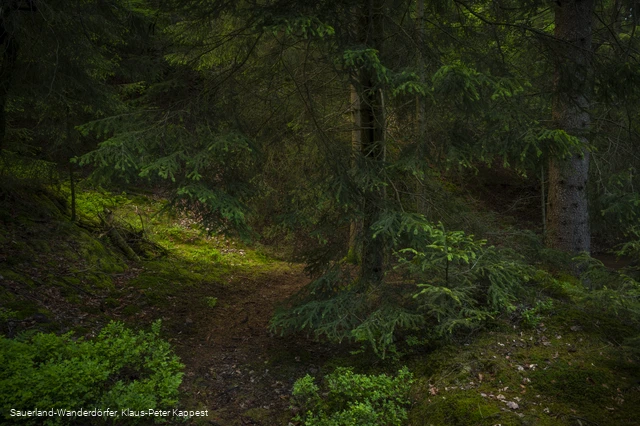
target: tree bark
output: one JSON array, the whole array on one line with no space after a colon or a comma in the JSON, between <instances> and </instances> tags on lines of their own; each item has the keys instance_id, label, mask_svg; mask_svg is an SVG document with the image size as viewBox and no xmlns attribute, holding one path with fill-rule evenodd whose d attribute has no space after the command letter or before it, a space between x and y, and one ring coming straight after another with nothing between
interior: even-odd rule
<instances>
[{"instance_id":1,"label":"tree bark","mask_svg":"<svg viewBox=\"0 0 640 426\"><path fill-rule=\"evenodd\" d=\"M557 40L555 59L554 94L552 116L555 126L573 136L577 137L586 148L590 124L589 102L592 46L592 17L594 6L594 0L560 0L555 2L555 36ZM590 252L590 234L588 208L587 187L589 167L589 152L583 147L582 150L564 159L554 158L549 161L549 186L546 242L549 247L575 254L582 252Z\"/></svg>"},{"instance_id":2,"label":"tree bark","mask_svg":"<svg viewBox=\"0 0 640 426\"><path fill-rule=\"evenodd\" d=\"M353 126L352 133L352 145L351 143L352 162L351 166L355 169L358 165L362 149L362 130L360 104L360 91L356 85L352 83L350 92L352 122ZM358 217L351 221L350 227L349 248L348 250L347 261L354 264L361 264L362 256L362 222Z\"/></svg>"}]
</instances>

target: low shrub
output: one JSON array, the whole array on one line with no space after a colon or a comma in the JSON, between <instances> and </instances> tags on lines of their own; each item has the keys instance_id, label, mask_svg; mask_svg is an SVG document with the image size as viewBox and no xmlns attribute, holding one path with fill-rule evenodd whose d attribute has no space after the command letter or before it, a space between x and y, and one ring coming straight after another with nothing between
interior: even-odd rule
<instances>
[{"instance_id":1,"label":"low shrub","mask_svg":"<svg viewBox=\"0 0 640 426\"><path fill-rule=\"evenodd\" d=\"M125 409L137 410L166 409L177 404L178 388L182 379L182 365L171 349L169 343L159 338L160 321L154 323L150 332L134 332L124 327L122 323L112 322L106 326L94 340L73 339L71 333L60 336L48 334L23 335L14 340L0 336L0 409L5 419L17 423L20 419L27 424L65 424L73 420L59 415L39 417L11 417L11 410L78 410L109 409L117 411ZM114 418L87 417L82 419L83 424L103 424Z\"/></svg>"},{"instance_id":2,"label":"low shrub","mask_svg":"<svg viewBox=\"0 0 640 426\"><path fill-rule=\"evenodd\" d=\"M407 418L407 412L406 408L409 404L408 396L413 380L412 375L405 366L396 377L390 377L384 374L378 375L368 375L356 374L349 368L339 368L333 373L325 377L325 389L321 390L309 374L295 382L293 390L294 407L301 411L293 420L309 426L400 426Z\"/></svg>"}]
</instances>

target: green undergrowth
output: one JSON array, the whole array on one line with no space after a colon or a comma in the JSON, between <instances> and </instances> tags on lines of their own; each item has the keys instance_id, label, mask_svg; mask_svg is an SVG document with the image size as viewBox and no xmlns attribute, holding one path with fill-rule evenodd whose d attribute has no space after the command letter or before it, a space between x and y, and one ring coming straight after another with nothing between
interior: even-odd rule
<instances>
[{"instance_id":1,"label":"green undergrowth","mask_svg":"<svg viewBox=\"0 0 640 426\"><path fill-rule=\"evenodd\" d=\"M166 211L164 201L135 196L120 205L114 212L125 221L143 227L148 238L166 250L166 255L143 261L139 273L129 281L129 285L144 291L150 304L160 307L170 304L174 296L182 296L184 291L198 292L203 306L208 306L210 298L215 298L224 293L233 292L238 281L256 278L262 274L289 268L287 264L273 260L259 252L232 238L209 233L198 224L195 219L184 215L176 215Z\"/></svg>"},{"instance_id":2,"label":"green undergrowth","mask_svg":"<svg viewBox=\"0 0 640 426\"><path fill-rule=\"evenodd\" d=\"M124 421L127 425L143 423L145 419L129 419L110 422L110 417L80 421L68 420L61 416L16 419L9 415L10 410L30 411L38 408L45 411L52 410L97 409L101 411L109 407L114 414L126 409L137 410L170 409L176 406L178 399L178 388L181 382L183 366L167 342L160 339L160 321L152 326L151 332L134 332L124 327L121 323L111 322L92 340L74 339L71 333L58 336L52 333L22 334L16 339L0 338L0 387L2 394L0 405L3 417L12 423L58 425L83 423L88 424L113 424Z\"/></svg>"},{"instance_id":3,"label":"green undergrowth","mask_svg":"<svg viewBox=\"0 0 640 426\"><path fill-rule=\"evenodd\" d=\"M50 307L57 304L61 311L63 303L75 303L83 306L83 299L94 297L113 290L113 277L124 273L128 268L124 258L108 242L104 235L90 232L79 223L74 223L69 220L67 200L59 190L29 181L6 179L0 188L0 277L3 284L0 288L0 307L12 310L16 316L14 320L24 321L37 313L45 316L46 323L41 321L40 329L55 328L47 319L52 315Z\"/></svg>"},{"instance_id":4,"label":"green undergrowth","mask_svg":"<svg viewBox=\"0 0 640 426\"><path fill-rule=\"evenodd\" d=\"M397 377L390 377L384 374L378 375L371 375L355 374L351 368L339 368L324 378L323 390L317 385L313 377L307 375L295 382L292 392L294 406L299 412L293 420L307 426L376 426L380 425L391 426L400 426L407 418L406 406L410 403L407 397L413 381L411 373L405 367L398 372Z\"/></svg>"},{"instance_id":5,"label":"green undergrowth","mask_svg":"<svg viewBox=\"0 0 640 426\"><path fill-rule=\"evenodd\" d=\"M166 307L187 290L201 298L203 307L207 307L209 298L216 298L242 280L289 267L286 263L271 260L269 256L234 239L209 232L198 225L196 218L170 212L166 200L157 195L111 192L82 183L77 184L75 223L71 221L70 190L63 184L53 187L36 182L15 180L3 182L0 195L0 280L9 284L0 288L0 307L15 313L14 322L29 319L35 314L45 315L47 322L39 325L39 329L57 328L50 320L56 313L48 307L43 294L53 292L60 311L69 311L65 304L73 305L85 313L104 317L102 323L109 319L109 309L116 309L121 313L134 318L145 306ZM129 243L139 257L139 261L133 261L113 242L105 224L109 219L122 235L130 236ZM5 327L4 332L14 333ZM87 303L91 298L96 303Z\"/></svg>"},{"instance_id":6,"label":"green undergrowth","mask_svg":"<svg viewBox=\"0 0 640 426\"><path fill-rule=\"evenodd\" d=\"M627 425L636 424L640 411L640 371L637 358L631 349L621 344L638 331L606 310L594 311L569 294L579 283L555 280L554 293L561 298L541 297L539 303L521 309L513 315L499 319L478 334L455 343L446 344L428 353L413 358L412 370L418 383L414 388L415 402L409 416L411 425L569 425L606 424Z\"/></svg>"}]
</instances>

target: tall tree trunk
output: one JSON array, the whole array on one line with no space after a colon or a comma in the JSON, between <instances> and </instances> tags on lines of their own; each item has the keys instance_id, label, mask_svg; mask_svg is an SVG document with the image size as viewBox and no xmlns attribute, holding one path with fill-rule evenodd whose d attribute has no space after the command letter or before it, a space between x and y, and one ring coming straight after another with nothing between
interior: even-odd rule
<instances>
[{"instance_id":1,"label":"tall tree trunk","mask_svg":"<svg viewBox=\"0 0 640 426\"><path fill-rule=\"evenodd\" d=\"M351 148L352 158L352 162L351 166L354 168L358 167L359 159L362 149L362 129L360 105L361 91L355 84L352 84L350 94L352 122L353 126L352 131L352 143ZM350 227L349 250L348 249L347 261L356 264L361 264L362 256L362 221L358 218L352 220Z\"/></svg>"},{"instance_id":2,"label":"tall tree trunk","mask_svg":"<svg viewBox=\"0 0 640 426\"><path fill-rule=\"evenodd\" d=\"M0 46L3 46L2 62L0 66L0 149L5 148L5 139L7 123L6 114L6 104L9 90L13 77L18 55L18 43L13 32L9 27L9 19L13 9L17 8L15 2L7 2L0 10Z\"/></svg>"},{"instance_id":3,"label":"tall tree trunk","mask_svg":"<svg viewBox=\"0 0 640 426\"><path fill-rule=\"evenodd\" d=\"M586 146L590 124L589 103L592 44L592 17L594 6L594 0L560 0L555 2L555 35L557 39L553 107L552 115L555 126L578 138ZM590 236L587 193L587 186L589 166L589 152L583 150L564 159L551 159L549 166L549 188L546 242L548 246L573 254L590 251Z\"/></svg>"},{"instance_id":4,"label":"tall tree trunk","mask_svg":"<svg viewBox=\"0 0 640 426\"><path fill-rule=\"evenodd\" d=\"M385 151L385 122L383 93L372 67L365 65L360 69L359 76L360 115L361 133L360 138L365 167L371 167L370 171L381 177L384 171ZM384 272L384 264L385 242L381 235L374 239L372 226L380 217L383 207L385 196L385 192L382 186L365 189L364 199L363 240L361 274L363 282L367 285L378 283L382 280ZM362 41L365 46L375 49L380 54L382 50L383 38L384 0L363 0L363 8L359 27Z\"/></svg>"}]
</instances>

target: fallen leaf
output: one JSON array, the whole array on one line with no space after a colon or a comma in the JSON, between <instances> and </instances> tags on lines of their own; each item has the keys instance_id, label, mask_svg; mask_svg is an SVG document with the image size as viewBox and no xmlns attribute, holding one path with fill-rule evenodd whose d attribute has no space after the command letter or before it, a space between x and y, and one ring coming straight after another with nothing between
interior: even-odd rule
<instances>
[{"instance_id":1,"label":"fallen leaf","mask_svg":"<svg viewBox=\"0 0 640 426\"><path fill-rule=\"evenodd\" d=\"M507 407L514 410L519 408L519 406L516 402L510 401L505 401Z\"/></svg>"}]
</instances>

